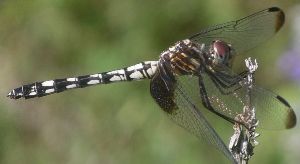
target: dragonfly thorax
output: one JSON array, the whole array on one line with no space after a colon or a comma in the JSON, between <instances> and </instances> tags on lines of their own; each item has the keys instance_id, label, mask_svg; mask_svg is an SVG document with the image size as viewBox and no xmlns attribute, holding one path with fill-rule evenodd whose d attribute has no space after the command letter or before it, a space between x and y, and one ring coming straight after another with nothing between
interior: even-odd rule
<instances>
[{"instance_id":1,"label":"dragonfly thorax","mask_svg":"<svg viewBox=\"0 0 300 164\"><path fill-rule=\"evenodd\" d=\"M188 39L186 39L176 43L173 47L172 45L168 50L163 52L160 57L160 62L164 62L168 67L174 75L190 75L195 74L200 71L199 70L201 63L203 51L201 50L205 47L203 46L202 46L197 43L192 42Z\"/></svg>"}]
</instances>

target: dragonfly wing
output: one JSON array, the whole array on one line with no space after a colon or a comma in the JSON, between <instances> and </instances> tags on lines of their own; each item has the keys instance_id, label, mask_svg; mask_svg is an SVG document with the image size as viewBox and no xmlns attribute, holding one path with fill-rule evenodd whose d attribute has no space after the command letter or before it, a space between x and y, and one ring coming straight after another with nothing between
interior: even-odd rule
<instances>
[{"instance_id":1,"label":"dragonfly wing","mask_svg":"<svg viewBox=\"0 0 300 164\"><path fill-rule=\"evenodd\" d=\"M227 71L217 72L215 74L215 78L206 73L202 73L203 81L206 90L207 96L211 105L215 110L224 115L230 118L234 119L236 115L242 113L244 107L248 104L246 95L249 94L247 90L247 86L243 84L244 78L240 76L233 73L228 67L224 66L223 70ZM257 117L259 121L259 127L266 129L282 129L291 128L295 126L296 122L296 116L292 108L285 99L278 95L268 90L255 85L254 85L250 93L251 105L255 107ZM240 81L229 87L226 87L228 80L223 80L229 77L239 81ZM224 87L220 84L225 84Z\"/></svg>"},{"instance_id":2,"label":"dragonfly wing","mask_svg":"<svg viewBox=\"0 0 300 164\"><path fill-rule=\"evenodd\" d=\"M225 41L227 43L231 44L236 53L239 54L244 52L259 45L270 38L281 28L284 23L285 16L282 10L276 7L272 7L258 12L238 20L225 23L213 26L194 35L190 37L191 40L197 42L201 44L210 45L212 41L219 40Z\"/></svg>"},{"instance_id":3,"label":"dragonfly wing","mask_svg":"<svg viewBox=\"0 0 300 164\"><path fill-rule=\"evenodd\" d=\"M150 87L151 92L152 96L160 106L175 123L184 128L202 140L206 141L213 146L223 153L232 163L236 163L232 155L222 140L203 115L199 105L201 104L199 94L194 97L190 93L190 87L186 88L186 86L181 84L181 77L177 80L172 88L169 87L169 92L162 78L158 75L152 79ZM197 88L199 86L192 86Z\"/></svg>"},{"instance_id":4,"label":"dragonfly wing","mask_svg":"<svg viewBox=\"0 0 300 164\"><path fill-rule=\"evenodd\" d=\"M262 126L262 128L269 129L285 129L293 128L296 124L296 117L295 113L293 109L285 99L278 95L266 89L258 87L255 87L251 96L253 99L253 106L256 107L257 115L258 120L259 119L260 123Z\"/></svg>"}]
</instances>

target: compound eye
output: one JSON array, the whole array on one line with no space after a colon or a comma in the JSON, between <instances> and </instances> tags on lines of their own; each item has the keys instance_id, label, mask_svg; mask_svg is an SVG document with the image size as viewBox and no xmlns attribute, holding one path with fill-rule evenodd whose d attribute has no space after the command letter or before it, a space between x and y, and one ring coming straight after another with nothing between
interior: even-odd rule
<instances>
[{"instance_id":1,"label":"compound eye","mask_svg":"<svg viewBox=\"0 0 300 164\"><path fill-rule=\"evenodd\" d=\"M230 48L225 42L217 40L217 42L216 40L213 44L213 48L216 54L221 58L225 59L226 57L227 56L228 56L230 52Z\"/></svg>"},{"instance_id":2,"label":"compound eye","mask_svg":"<svg viewBox=\"0 0 300 164\"><path fill-rule=\"evenodd\" d=\"M218 40L217 40L213 42L212 45L211 49L214 60L216 60L213 62L217 64L219 63L223 63L224 65L229 58L229 54L230 56L231 49L230 45L229 45L225 42Z\"/></svg>"}]
</instances>

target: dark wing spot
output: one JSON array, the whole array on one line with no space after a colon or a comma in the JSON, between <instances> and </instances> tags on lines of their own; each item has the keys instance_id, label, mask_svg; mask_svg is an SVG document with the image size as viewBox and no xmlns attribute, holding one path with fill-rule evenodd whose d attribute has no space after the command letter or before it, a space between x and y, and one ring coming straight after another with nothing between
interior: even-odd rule
<instances>
[{"instance_id":1,"label":"dark wing spot","mask_svg":"<svg viewBox=\"0 0 300 164\"><path fill-rule=\"evenodd\" d=\"M289 104L285 99L278 95L276 98L286 106L288 107L288 114L286 120L286 127L287 129L292 128L295 126L297 121L296 116L293 110Z\"/></svg>"},{"instance_id":2,"label":"dark wing spot","mask_svg":"<svg viewBox=\"0 0 300 164\"><path fill-rule=\"evenodd\" d=\"M291 107L287 101L282 97L278 95L277 96L276 98L285 105L290 108L291 108Z\"/></svg>"},{"instance_id":3,"label":"dark wing spot","mask_svg":"<svg viewBox=\"0 0 300 164\"><path fill-rule=\"evenodd\" d=\"M286 127L287 129L292 128L295 126L297 121L296 116L293 110L290 108L286 122Z\"/></svg>"},{"instance_id":4,"label":"dark wing spot","mask_svg":"<svg viewBox=\"0 0 300 164\"><path fill-rule=\"evenodd\" d=\"M272 7L267 10L270 12L274 12L281 11L281 9L277 7Z\"/></svg>"},{"instance_id":5,"label":"dark wing spot","mask_svg":"<svg viewBox=\"0 0 300 164\"><path fill-rule=\"evenodd\" d=\"M271 7L273 8L269 8L268 11L271 12L277 12L276 16L275 14L276 17L275 20L276 18L275 23L275 30L276 32L280 30L283 25L285 21L285 17L284 13L280 8L276 7Z\"/></svg>"}]
</instances>

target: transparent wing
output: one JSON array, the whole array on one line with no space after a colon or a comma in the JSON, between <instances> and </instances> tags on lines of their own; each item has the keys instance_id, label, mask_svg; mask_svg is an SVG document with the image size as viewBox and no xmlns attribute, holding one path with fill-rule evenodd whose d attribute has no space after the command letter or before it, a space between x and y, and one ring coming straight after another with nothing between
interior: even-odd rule
<instances>
[{"instance_id":1,"label":"transparent wing","mask_svg":"<svg viewBox=\"0 0 300 164\"><path fill-rule=\"evenodd\" d=\"M251 91L251 103L255 108L257 117L259 121L259 127L266 129L282 129L291 128L295 126L296 122L296 116L292 108L285 99L278 95L266 89L257 86L253 86L253 88ZM208 98L211 105L215 110L230 118L234 119L236 115L242 113L243 108L246 104L247 87L240 84L242 83L237 83L229 87L225 87L218 84L221 83L226 84L222 80L226 77L234 77L242 80L243 78L231 72L227 71L223 71L222 73L216 73L219 82L214 81L213 78L206 73L202 73L203 80ZM191 87L198 85L198 81L194 80L189 80L190 84L188 85Z\"/></svg>"},{"instance_id":2,"label":"transparent wing","mask_svg":"<svg viewBox=\"0 0 300 164\"><path fill-rule=\"evenodd\" d=\"M204 116L202 114L201 109L205 111L204 106L201 106L200 96L199 94L191 95L195 92L191 92L192 87L190 87L183 77L177 77L171 81L163 77L161 74L157 73L151 80L150 85L150 93L154 99L165 113L176 123L198 137L199 139L204 140L216 148L224 154L232 163L236 163L231 154L222 140L211 126ZM199 86L197 84L193 89L199 90ZM183 79L183 81L180 80Z\"/></svg>"},{"instance_id":3,"label":"transparent wing","mask_svg":"<svg viewBox=\"0 0 300 164\"><path fill-rule=\"evenodd\" d=\"M190 37L191 40L197 42L201 44L210 45L212 41L217 40L221 40L231 44L236 53L239 54L250 49L259 45L271 37L281 28L284 23L285 16L282 10L276 7L272 7L258 12L238 20L225 23L213 26L194 35ZM207 45L205 48L209 48Z\"/></svg>"},{"instance_id":4,"label":"transparent wing","mask_svg":"<svg viewBox=\"0 0 300 164\"><path fill-rule=\"evenodd\" d=\"M174 101L177 107L174 112L166 114L179 125L198 137L205 140L216 148L224 154L232 163L236 163L232 155L222 140L208 122L201 112L199 107L200 97L199 95L195 97L194 96L190 98L191 94L189 89L191 89L190 87L186 88L186 85L182 85L180 78L177 81L175 90L174 91Z\"/></svg>"},{"instance_id":5,"label":"transparent wing","mask_svg":"<svg viewBox=\"0 0 300 164\"><path fill-rule=\"evenodd\" d=\"M273 129L278 129L291 128L295 126L296 124L296 116L292 108L285 99L278 95L268 90L262 88L256 87L255 86L254 92L251 96L253 97L254 106L257 107L257 116L261 123L262 127L262 128Z\"/></svg>"}]
</instances>

